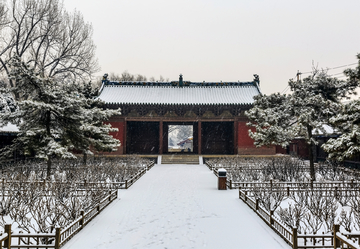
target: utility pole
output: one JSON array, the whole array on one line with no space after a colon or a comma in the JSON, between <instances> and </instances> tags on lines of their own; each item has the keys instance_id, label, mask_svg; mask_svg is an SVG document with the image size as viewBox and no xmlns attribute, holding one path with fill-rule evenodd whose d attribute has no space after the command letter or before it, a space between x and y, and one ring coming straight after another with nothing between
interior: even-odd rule
<instances>
[{"instance_id":1,"label":"utility pole","mask_svg":"<svg viewBox=\"0 0 360 249\"><path fill-rule=\"evenodd\" d=\"M296 76L297 76L297 81L299 82L300 81L301 71L300 73L298 69Z\"/></svg>"}]
</instances>

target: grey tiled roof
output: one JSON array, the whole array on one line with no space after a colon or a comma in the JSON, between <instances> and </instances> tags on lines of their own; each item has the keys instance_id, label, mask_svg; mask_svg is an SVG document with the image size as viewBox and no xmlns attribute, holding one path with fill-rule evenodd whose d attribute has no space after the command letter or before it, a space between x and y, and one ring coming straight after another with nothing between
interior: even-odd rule
<instances>
[{"instance_id":1,"label":"grey tiled roof","mask_svg":"<svg viewBox=\"0 0 360 249\"><path fill-rule=\"evenodd\" d=\"M246 84L237 84L218 86L193 86L191 85L182 87L167 85L157 86L146 84L148 85L132 85L128 84L112 85L103 85L101 92L98 98L109 104L147 104L170 105L248 105L254 102L253 97L261 93L257 84L248 83Z\"/></svg>"}]
</instances>

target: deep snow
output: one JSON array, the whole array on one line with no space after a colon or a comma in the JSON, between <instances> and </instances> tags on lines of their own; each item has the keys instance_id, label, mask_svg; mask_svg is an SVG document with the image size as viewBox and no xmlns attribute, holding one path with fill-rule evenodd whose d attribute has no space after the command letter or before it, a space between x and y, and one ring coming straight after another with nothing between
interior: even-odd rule
<instances>
[{"instance_id":1,"label":"deep snow","mask_svg":"<svg viewBox=\"0 0 360 249\"><path fill-rule=\"evenodd\" d=\"M277 235L248 207L238 197L238 191L234 190L221 191L217 190L217 179L205 165L156 165L128 190L119 190L119 199L110 204L106 209L65 245L63 249L75 248L82 249L99 248L103 249L134 248L171 248L225 248L229 249L236 248L264 248L268 249L291 248Z\"/></svg>"}]
</instances>

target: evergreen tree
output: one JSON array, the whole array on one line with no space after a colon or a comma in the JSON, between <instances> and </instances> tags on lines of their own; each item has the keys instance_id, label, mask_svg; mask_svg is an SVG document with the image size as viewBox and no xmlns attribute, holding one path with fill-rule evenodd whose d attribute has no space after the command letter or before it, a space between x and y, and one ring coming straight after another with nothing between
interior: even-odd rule
<instances>
[{"instance_id":1,"label":"evergreen tree","mask_svg":"<svg viewBox=\"0 0 360 249\"><path fill-rule=\"evenodd\" d=\"M342 161L345 159L349 159L356 155L360 154L360 100L353 100L348 103L344 104L339 114L331 118L330 122L336 129L341 135L337 138L331 138L327 143L322 146L324 150L329 153L329 157ZM360 83L360 53L357 57L359 61L358 67L354 69L348 69L344 72L348 79L349 84L353 84L355 85Z\"/></svg>"},{"instance_id":2,"label":"evergreen tree","mask_svg":"<svg viewBox=\"0 0 360 249\"><path fill-rule=\"evenodd\" d=\"M323 125L329 122L329 118L337 114L341 108L340 100L344 98L349 94L353 94L359 83L340 80L328 76L326 71L319 71L315 70L313 75L298 81L290 80L289 83L292 93L287 95L282 95L278 93L272 94L268 96L262 95L255 97L254 107L246 113L250 121L248 125L255 127L256 131L249 131L250 137L254 139L256 146L271 145L280 145L284 147L288 145L290 141L296 138L303 138L309 146L310 172L311 179L315 181L314 161L313 154L314 146L318 143L314 137L314 131L318 130L326 134Z\"/></svg>"},{"instance_id":3,"label":"evergreen tree","mask_svg":"<svg viewBox=\"0 0 360 249\"><path fill-rule=\"evenodd\" d=\"M113 151L119 145L119 141L113 138L109 134L110 131L118 131L109 125L103 124L110 116L120 114L120 110L104 110L100 108L101 102L90 98L87 98L73 86L68 86L59 83L50 78L44 77L33 69L21 62L19 57L14 57L11 61L11 79L16 81L16 86L11 89L12 93L21 96L26 96L23 101L18 101L19 110L15 112L2 114L1 117L4 123L9 122L18 125L20 132L12 145L8 147L2 152L2 156L9 156L13 150L20 149L26 154L35 154L35 157L47 160L47 177L51 172L51 161L53 157L70 158L75 158L73 151L78 150L85 154L91 154L90 145L96 150Z\"/></svg>"},{"instance_id":4,"label":"evergreen tree","mask_svg":"<svg viewBox=\"0 0 360 249\"><path fill-rule=\"evenodd\" d=\"M9 90L9 89L6 88L6 84L5 83L0 81L0 113L15 112L17 109L16 101L14 99ZM1 124L1 119L0 121L0 126Z\"/></svg>"}]
</instances>

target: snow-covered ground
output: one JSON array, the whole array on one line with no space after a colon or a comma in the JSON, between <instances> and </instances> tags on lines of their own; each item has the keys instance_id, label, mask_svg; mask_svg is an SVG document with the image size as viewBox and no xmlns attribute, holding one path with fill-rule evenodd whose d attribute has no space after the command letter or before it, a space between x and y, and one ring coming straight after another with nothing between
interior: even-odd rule
<instances>
[{"instance_id":1,"label":"snow-covered ground","mask_svg":"<svg viewBox=\"0 0 360 249\"><path fill-rule=\"evenodd\" d=\"M163 248L225 248L229 249L236 248L264 248L268 249L291 248L277 235L251 210L238 197L238 191L234 190L221 191L217 190L217 179L205 165L156 165L128 190L119 190L119 199L115 201L64 246L63 249L89 249L148 248L158 249Z\"/></svg>"}]
</instances>

